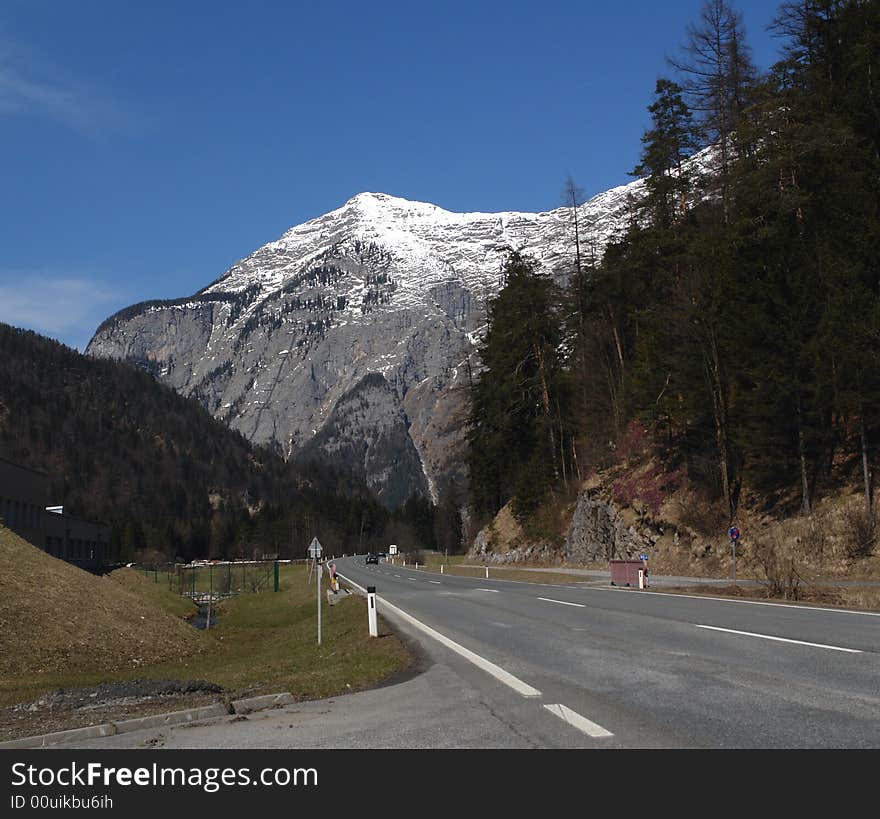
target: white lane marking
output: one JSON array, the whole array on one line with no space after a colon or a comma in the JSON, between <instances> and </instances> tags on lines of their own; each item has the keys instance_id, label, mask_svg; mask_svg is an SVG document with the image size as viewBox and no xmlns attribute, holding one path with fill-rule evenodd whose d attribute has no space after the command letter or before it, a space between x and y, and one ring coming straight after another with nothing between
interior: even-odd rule
<instances>
[{"instance_id":1,"label":"white lane marking","mask_svg":"<svg viewBox=\"0 0 880 819\"><path fill-rule=\"evenodd\" d=\"M396 574L394 574L394 577L398 578L402 577L400 575Z\"/></svg>"},{"instance_id":2,"label":"white lane marking","mask_svg":"<svg viewBox=\"0 0 880 819\"><path fill-rule=\"evenodd\" d=\"M543 597L539 597L536 599L548 602L575 607L586 607L586 604L574 603L566 601L545 598Z\"/></svg>"},{"instance_id":3,"label":"white lane marking","mask_svg":"<svg viewBox=\"0 0 880 819\"><path fill-rule=\"evenodd\" d=\"M475 590L486 592L495 593L499 593L499 591L495 589L481 588L477 587Z\"/></svg>"},{"instance_id":4,"label":"white lane marking","mask_svg":"<svg viewBox=\"0 0 880 819\"><path fill-rule=\"evenodd\" d=\"M524 682L497 665L459 644L385 600L377 597L377 601L381 601L382 606L390 610L411 624L470 662L508 686L523 696L532 698L542 696L540 691ZM363 587L340 574L339 576L365 593Z\"/></svg>"},{"instance_id":5,"label":"white lane marking","mask_svg":"<svg viewBox=\"0 0 880 819\"><path fill-rule=\"evenodd\" d=\"M728 603L789 608L799 610L814 611L838 614L845 614L880 617L880 612L859 611L826 607L810 606L760 601L743 600L709 595L701 595L681 594L673 592L652 592L644 590L640 590L617 588L606 588L591 586L581 587L585 591L594 591L627 593L633 591L639 591L639 596L646 595L663 596L669 598L682 598L700 600L710 600Z\"/></svg>"},{"instance_id":6,"label":"white lane marking","mask_svg":"<svg viewBox=\"0 0 880 819\"><path fill-rule=\"evenodd\" d=\"M441 582L439 581L430 580L427 582L434 584L441 584Z\"/></svg>"},{"instance_id":7,"label":"white lane marking","mask_svg":"<svg viewBox=\"0 0 880 819\"><path fill-rule=\"evenodd\" d=\"M783 642L850 653L864 653L860 650L798 640L763 634L698 624L692 624L698 628L741 635L760 638L773 641Z\"/></svg>"},{"instance_id":8,"label":"white lane marking","mask_svg":"<svg viewBox=\"0 0 880 819\"><path fill-rule=\"evenodd\" d=\"M543 707L551 713L590 736L596 738L605 738L612 737L613 733L609 732L603 727L561 704L545 704Z\"/></svg>"},{"instance_id":9,"label":"white lane marking","mask_svg":"<svg viewBox=\"0 0 880 819\"><path fill-rule=\"evenodd\" d=\"M416 582L416 579L414 578L407 578L408 580L412 582Z\"/></svg>"}]
</instances>

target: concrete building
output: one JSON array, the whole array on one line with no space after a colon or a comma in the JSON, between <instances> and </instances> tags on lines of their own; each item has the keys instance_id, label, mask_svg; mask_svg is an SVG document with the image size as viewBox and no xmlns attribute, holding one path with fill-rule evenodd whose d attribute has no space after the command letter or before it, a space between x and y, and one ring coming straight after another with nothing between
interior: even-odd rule
<instances>
[{"instance_id":1,"label":"concrete building","mask_svg":"<svg viewBox=\"0 0 880 819\"><path fill-rule=\"evenodd\" d=\"M49 512L47 505L49 498L49 479L45 473L27 468L0 458L0 518L5 526L35 546L54 556L90 571L99 571L119 561L118 547L110 547L107 527L81 520L63 513L63 507L55 506Z\"/></svg>"}]
</instances>

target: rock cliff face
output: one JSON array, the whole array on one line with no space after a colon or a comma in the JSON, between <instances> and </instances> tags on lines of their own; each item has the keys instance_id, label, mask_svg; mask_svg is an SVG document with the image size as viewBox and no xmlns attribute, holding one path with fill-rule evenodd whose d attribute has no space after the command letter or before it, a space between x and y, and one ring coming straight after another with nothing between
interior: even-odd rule
<instances>
[{"instance_id":1,"label":"rock cliff face","mask_svg":"<svg viewBox=\"0 0 880 819\"><path fill-rule=\"evenodd\" d=\"M248 256L203 290L188 298L137 304L109 317L96 332L86 352L139 364L185 395L197 397L212 413L256 443L278 447L287 458L320 453L366 479L389 505L397 505L412 492L461 504L466 492L463 450L467 384L480 365L473 354L486 324L486 301L500 289L499 270L508 246L535 256L545 271L562 278L573 268L574 248L571 208L542 213L452 213L435 206L372 193L359 194L337 210L296 227ZM611 236L626 224L632 201L644 195L641 180L599 195L578 209L583 253L600 253Z\"/></svg>"},{"instance_id":2,"label":"rock cliff face","mask_svg":"<svg viewBox=\"0 0 880 819\"><path fill-rule=\"evenodd\" d=\"M327 464L340 473L352 473L365 479L368 486L382 503L392 508L400 507L413 494L425 497L429 491L419 455L408 433L408 422L396 392L380 373L370 373L339 400L321 430L293 456L299 461L316 460Z\"/></svg>"},{"instance_id":3,"label":"rock cliff face","mask_svg":"<svg viewBox=\"0 0 880 819\"><path fill-rule=\"evenodd\" d=\"M613 559L637 557L649 544L643 533L633 525L625 523L620 509L612 502L601 499L598 495L585 490L580 493L567 535L564 548L564 560L573 564L597 562Z\"/></svg>"},{"instance_id":4,"label":"rock cliff face","mask_svg":"<svg viewBox=\"0 0 880 819\"><path fill-rule=\"evenodd\" d=\"M551 564L569 564L574 565L602 563L611 559L635 557L658 539L635 519L631 509L622 508L595 490L581 489L564 538L550 541L530 541L513 515L509 504L502 508L497 514L476 536L469 552L470 557L492 563L508 564L541 562Z\"/></svg>"}]
</instances>

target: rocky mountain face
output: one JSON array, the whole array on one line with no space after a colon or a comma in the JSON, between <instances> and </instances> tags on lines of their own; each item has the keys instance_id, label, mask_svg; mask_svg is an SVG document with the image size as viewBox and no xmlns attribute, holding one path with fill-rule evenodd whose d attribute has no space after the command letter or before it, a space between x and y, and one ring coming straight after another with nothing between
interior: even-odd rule
<instances>
[{"instance_id":1,"label":"rocky mountain face","mask_svg":"<svg viewBox=\"0 0 880 819\"><path fill-rule=\"evenodd\" d=\"M214 415L255 443L278 447L287 458L322 458L365 479L389 507L402 504L411 493L462 506L467 487L463 453L467 384L480 365L473 353L486 324L486 302L501 286L499 271L508 246L535 257L545 271L562 278L573 268L575 251L572 208L562 208L544 213L458 213L377 193L362 193L334 211L293 228L233 266L216 281L189 298L140 303L111 316L98 328L86 351L92 355L126 360L145 367L184 395L197 397ZM582 254L601 253L608 240L627 223L633 201L643 195L644 182L638 181L596 196L578 209Z\"/></svg>"}]
</instances>

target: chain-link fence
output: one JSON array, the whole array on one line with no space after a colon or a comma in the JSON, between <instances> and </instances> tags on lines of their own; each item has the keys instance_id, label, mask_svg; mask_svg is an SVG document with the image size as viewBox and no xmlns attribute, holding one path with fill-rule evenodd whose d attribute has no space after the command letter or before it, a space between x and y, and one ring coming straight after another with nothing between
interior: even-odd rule
<instances>
[{"instance_id":1,"label":"chain-link fence","mask_svg":"<svg viewBox=\"0 0 880 819\"><path fill-rule=\"evenodd\" d=\"M164 584L168 590L180 595L196 599L219 599L240 594L274 590L276 573L274 560L262 561L236 561L199 564L160 564L149 566L141 565L136 568L149 579L158 584Z\"/></svg>"}]
</instances>

